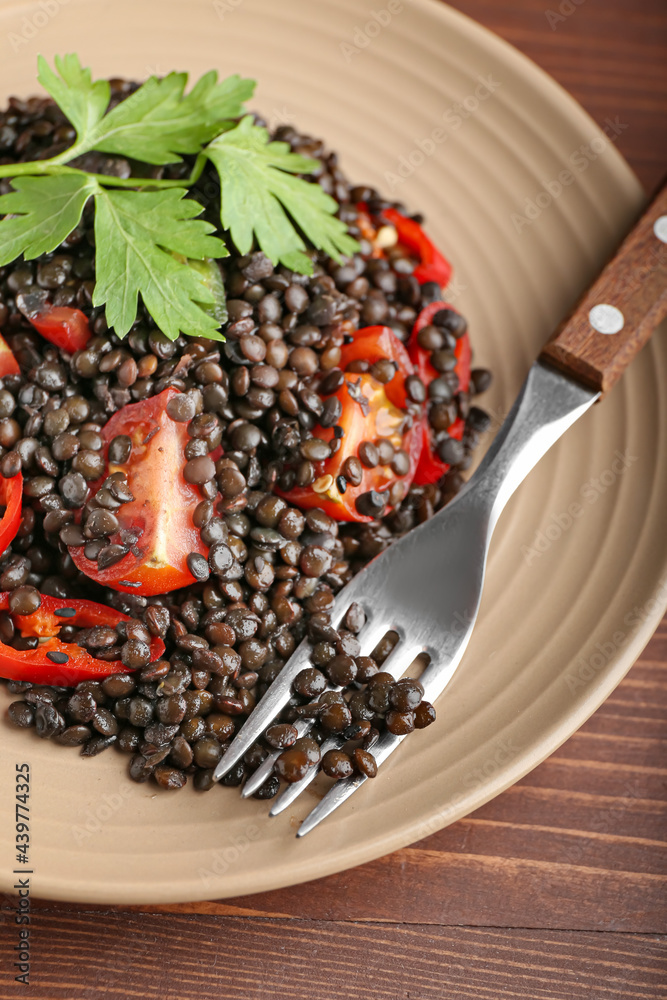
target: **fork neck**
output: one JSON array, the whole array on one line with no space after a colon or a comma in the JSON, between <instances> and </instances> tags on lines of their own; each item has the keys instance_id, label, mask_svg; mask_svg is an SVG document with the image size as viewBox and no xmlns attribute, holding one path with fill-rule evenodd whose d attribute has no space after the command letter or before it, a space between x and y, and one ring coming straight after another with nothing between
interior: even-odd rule
<instances>
[{"instance_id":1,"label":"fork neck","mask_svg":"<svg viewBox=\"0 0 667 1000\"><path fill-rule=\"evenodd\" d=\"M475 492L477 499L483 500L493 527L500 513L516 489L542 457L576 420L593 405L600 396L599 392L593 391L562 375L541 362L534 362L513 407L481 463L462 493Z\"/></svg>"}]
</instances>

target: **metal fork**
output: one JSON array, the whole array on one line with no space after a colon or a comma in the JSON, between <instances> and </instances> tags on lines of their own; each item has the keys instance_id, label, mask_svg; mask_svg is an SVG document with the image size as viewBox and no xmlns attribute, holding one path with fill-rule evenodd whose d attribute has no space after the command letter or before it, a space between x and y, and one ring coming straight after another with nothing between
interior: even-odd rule
<instances>
[{"instance_id":1,"label":"metal fork","mask_svg":"<svg viewBox=\"0 0 667 1000\"><path fill-rule=\"evenodd\" d=\"M518 398L475 474L454 500L432 518L400 539L375 559L340 592L333 605L332 624L337 629L352 602L361 605L368 619L359 637L363 653L371 653L378 640L392 629L400 638L384 668L398 679L422 651L431 659L421 677L425 700L435 702L452 678L470 638L479 607L490 540L500 514L514 491L555 441L615 383L667 312L667 256L662 252L667 239L667 188L663 186L609 264L550 340L530 370ZM215 769L214 777L219 780L234 767L290 700L294 678L309 662L311 647L306 641L300 645L246 721ZM296 835L301 838L355 793L368 778L362 773L337 782L305 819ZM315 778L315 767L302 780L288 787L273 806L270 815L275 815L292 803ZM385 731L372 750L380 768L404 738ZM271 754L247 781L242 793L249 796L261 786L273 769L278 752ZM300 736L306 734L313 722L302 718L296 725ZM341 746L341 739L333 736L321 749Z\"/></svg>"},{"instance_id":2,"label":"metal fork","mask_svg":"<svg viewBox=\"0 0 667 1000\"><path fill-rule=\"evenodd\" d=\"M342 590L335 600L331 625L337 629L352 602L362 606L367 621L358 637L364 653L369 653L388 631L394 630L400 638L383 668L399 678L420 653L427 653L431 662L420 678L426 700L434 703L451 679L467 645L479 608L489 541L498 516L512 493L548 448L599 396L537 363L532 368L518 401L474 476L453 501L432 518L403 537L375 559ZM308 664L312 646L305 640L297 649L240 730L216 768L213 776L218 779L229 773L290 700L294 678ZM303 822L296 835L302 837L351 796L368 779L360 774L337 782ZM302 780L287 787L270 811L275 816L296 799L315 777L315 767ZM271 754L245 784L242 794L252 795L272 772L278 752ZM404 738L384 732L372 751L380 768ZM313 721L300 719L296 725L300 736L307 733ZM333 737L321 750L342 745Z\"/></svg>"}]
</instances>

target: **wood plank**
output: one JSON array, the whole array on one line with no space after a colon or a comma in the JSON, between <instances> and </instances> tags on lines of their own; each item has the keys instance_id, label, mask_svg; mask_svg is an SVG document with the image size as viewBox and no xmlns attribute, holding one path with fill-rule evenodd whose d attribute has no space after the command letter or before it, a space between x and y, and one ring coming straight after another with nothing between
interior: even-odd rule
<instances>
[{"instance_id":1,"label":"wood plank","mask_svg":"<svg viewBox=\"0 0 667 1000\"><path fill-rule=\"evenodd\" d=\"M567 929L619 932L667 933L664 878L659 875L611 871L582 865L574 852L572 864L449 852L409 848L396 855L309 884L308 888L292 887L273 893L259 894L237 900L137 908L149 912L199 912L231 914L248 911L276 915L306 916L312 918L399 921L404 924L426 922L447 926L459 925Z\"/></svg>"},{"instance_id":2,"label":"wood plank","mask_svg":"<svg viewBox=\"0 0 667 1000\"><path fill-rule=\"evenodd\" d=\"M620 754L625 765L638 768L652 766L651 762L667 763L667 741L648 738L642 735L625 736L618 732L616 726L612 725L614 720L607 717L610 724L608 730L604 732L591 731L592 727L582 729L563 745L554 755L556 759L568 759L572 757L585 760L589 764L604 763L615 763ZM596 720L596 728L601 720Z\"/></svg>"},{"instance_id":3,"label":"wood plank","mask_svg":"<svg viewBox=\"0 0 667 1000\"><path fill-rule=\"evenodd\" d=\"M638 935L601 935L590 933L433 927L429 925L395 926L375 923L330 925L320 921L252 920L232 917L120 915L112 913L89 916L43 912L35 920L30 993L13 983L7 972L11 958L8 934L0 934L0 1000L29 996L60 1000L86 1000L94 994L110 1000L128 1000L135 997L159 1000L329 1000L460 1000L642 1000L667 997L664 985L667 965L661 940Z\"/></svg>"},{"instance_id":4,"label":"wood plank","mask_svg":"<svg viewBox=\"0 0 667 1000\"><path fill-rule=\"evenodd\" d=\"M511 3L494 0L448 0L452 5L498 34L531 58L575 97L598 123L618 119L624 126L614 144L628 160L649 192L653 191L664 176L667 162L667 130L659 125L667 113L667 89L662 85L667 48L667 8L662 0L642 0L641 4L622 0L588 0L584 3L563 3L559 0L515 0Z\"/></svg>"}]
</instances>

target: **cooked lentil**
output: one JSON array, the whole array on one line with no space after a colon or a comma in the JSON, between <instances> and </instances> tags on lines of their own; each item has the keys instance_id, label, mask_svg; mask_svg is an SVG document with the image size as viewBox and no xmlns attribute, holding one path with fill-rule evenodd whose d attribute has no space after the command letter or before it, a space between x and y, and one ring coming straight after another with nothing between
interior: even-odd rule
<instances>
[{"instance_id":1,"label":"cooked lentil","mask_svg":"<svg viewBox=\"0 0 667 1000\"><path fill-rule=\"evenodd\" d=\"M130 335L122 341L107 329L104 311L92 305L94 266L92 216L87 208L80 225L54 254L0 268L0 327L22 368L21 376L5 375L0 384L0 474L9 479L23 471L25 500L21 530L0 559L0 589L10 591L10 612L29 615L40 607L40 593L64 598L91 597L136 619L125 627L81 630L68 626L65 607L60 639L82 645L99 659L119 659L134 672L81 683L73 690L9 681L9 690L21 698L8 709L11 722L92 757L113 745L130 756L129 777L174 791L191 778L198 791L212 788L212 771L234 734L304 636L313 642L312 664L295 679L293 703L265 735L268 745L282 750L274 774L256 795L261 799L276 795L280 778L294 782L320 763L320 742L331 732L363 743L351 752L328 751L320 764L331 777L378 773L371 749L383 727L400 734L430 724L436 716L417 681L395 680L380 667L392 644L387 640L363 657L356 636L366 621L362 607L353 604L338 632L330 624L334 594L390 542L433 513L457 492L478 433L487 429L490 418L469 399L487 389L492 377L484 368L472 371L470 394L460 391L451 352L467 328L464 317L444 306L418 336L440 376L427 388L416 374L405 381L410 400L426 404L440 457L453 467L439 484L412 488L388 513L389 495L370 490L358 498L358 510L374 519L368 523L337 523L318 509L303 513L273 492L275 487L315 482L315 467L341 442L341 348L356 328L384 322L405 342L421 307L442 297L436 284L419 285L412 273L414 263L387 232L388 259L375 259L356 225L358 200L377 212L390 204L371 188L350 187L333 153L288 125L273 133L295 152L322 158L311 180L333 195L363 250L343 266L313 252L314 274L308 278L271 263L261 252L227 258L223 271L229 314L225 343L165 338L142 305ZM82 546L101 570L119 561L139 540L127 531L117 543L117 510L133 498L124 476L115 472L89 502L89 486L105 473L101 427L121 406L154 396L171 385L182 391L166 405L170 419L188 426L183 475L203 493L193 519L209 557L190 552L186 560L196 584L180 592L150 597L107 590L77 571L65 546ZM12 98L0 117L3 162L42 158L61 152L72 139L70 125L50 100ZM69 355L40 338L23 315L32 294L57 305L73 305L87 314L93 335L85 350ZM362 482L365 470L385 461L404 476L408 456L383 441L366 441L345 462L335 484L341 492ZM90 153L83 168L129 176L124 158ZM258 744L223 784L234 786L260 765L268 750ZM217 211L209 169L192 192L208 205L205 217L214 224ZM131 457L132 439L120 434L109 444L109 461L122 465ZM0 616L1 641L22 649L38 643L16 635L10 616ZM392 361L354 364L387 385L396 375ZM157 170L157 175L177 180L192 169L188 159ZM163 660L150 664L149 637L162 636L167 646ZM299 739L292 723L300 715L316 720L310 735ZM463 442L450 438L446 431L459 414L467 421ZM113 105L133 91L134 84L112 80ZM334 430L331 446L311 434L316 424ZM343 688L341 693L326 691L328 681Z\"/></svg>"}]
</instances>

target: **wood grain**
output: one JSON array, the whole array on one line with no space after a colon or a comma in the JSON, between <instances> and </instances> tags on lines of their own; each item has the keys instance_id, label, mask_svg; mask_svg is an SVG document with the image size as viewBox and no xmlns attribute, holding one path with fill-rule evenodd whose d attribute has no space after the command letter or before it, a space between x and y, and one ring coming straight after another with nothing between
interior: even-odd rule
<instances>
[{"instance_id":1,"label":"wood grain","mask_svg":"<svg viewBox=\"0 0 667 1000\"><path fill-rule=\"evenodd\" d=\"M89 1000L102 996L109 1000L213 1000L513 1000L667 1000L665 854L667 826L667 618L623 683L581 730L525 779L471 816L417 844L365 866L308 884L239 899L169 907L111 908L35 902L32 986L16 986L11 968L15 929L7 902L0 903L0 1000ZM650 192L665 173L667 153L665 66L667 62L667 11L663 0L588 0L563 7L573 11L550 27L548 11L559 11L560 0L455 0L454 5L516 45L564 85L603 126L607 117L625 124L616 142Z\"/></svg>"},{"instance_id":2,"label":"wood grain","mask_svg":"<svg viewBox=\"0 0 667 1000\"><path fill-rule=\"evenodd\" d=\"M112 914L104 919L104 938L86 915L44 913L34 934L34 974L43 992L27 993L0 984L0 999L35 995L50 1000L103 997L107 1000L195 1000L400 1000L508 1000L526 998L545 1000L634 1000L666 997L667 963L658 938L633 935L457 928L428 925L330 924L324 921L227 918L222 926L216 918L199 915L165 917Z\"/></svg>"},{"instance_id":3,"label":"wood grain","mask_svg":"<svg viewBox=\"0 0 667 1000\"><path fill-rule=\"evenodd\" d=\"M667 57L667 10L664 0L587 0L563 3L557 0L450 0L451 5L486 26L523 52L560 83L603 128L609 120L619 128L615 145L631 164L648 193L652 193L664 176L667 165L667 89L664 82ZM571 13L561 14L560 6Z\"/></svg>"},{"instance_id":4,"label":"wood grain","mask_svg":"<svg viewBox=\"0 0 667 1000\"><path fill-rule=\"evenodd\" d=\"M558 327L541 353L540 357L577 381L602 394L607 393L618 380L667 313L667 183L660 190L590 289L585 293L572 312ZM622 328L615 332L600 332L591 324L590 311L604 304L620 311ZM653 227L659 219L664 219L665 239L659 240Z\"/></svg>"}]
</instances>

